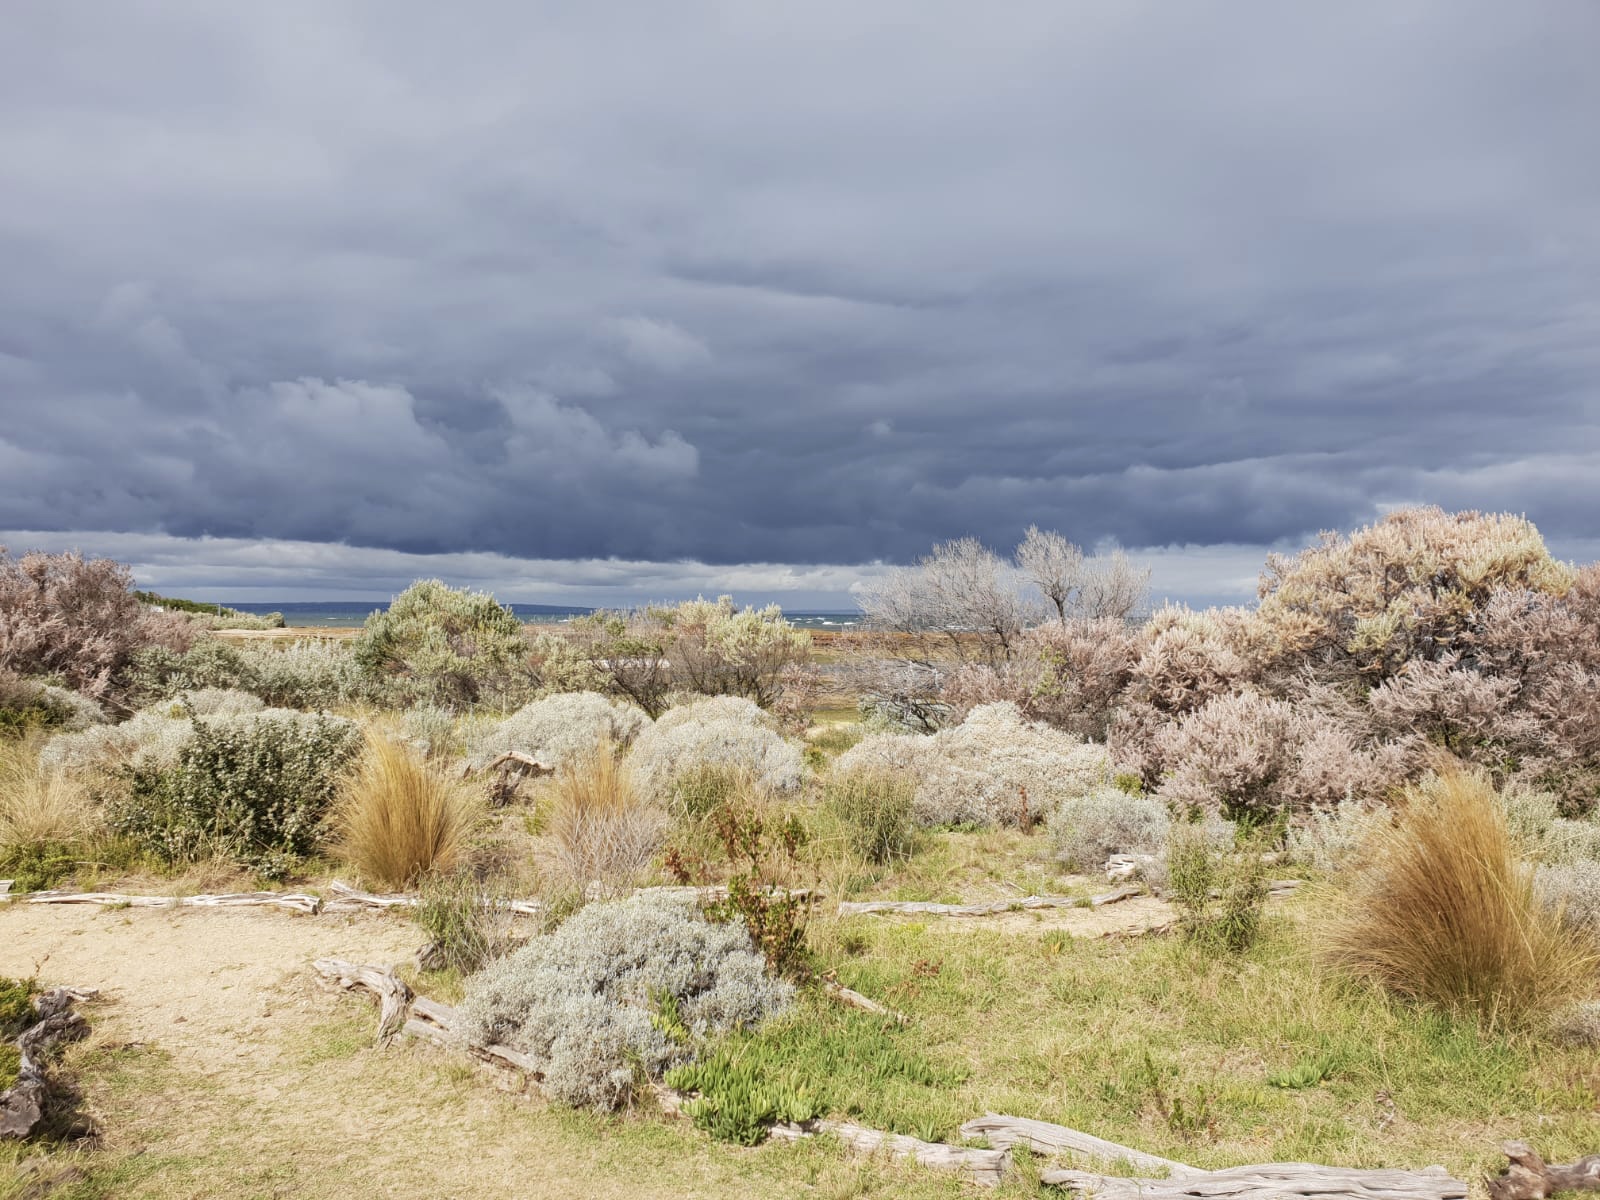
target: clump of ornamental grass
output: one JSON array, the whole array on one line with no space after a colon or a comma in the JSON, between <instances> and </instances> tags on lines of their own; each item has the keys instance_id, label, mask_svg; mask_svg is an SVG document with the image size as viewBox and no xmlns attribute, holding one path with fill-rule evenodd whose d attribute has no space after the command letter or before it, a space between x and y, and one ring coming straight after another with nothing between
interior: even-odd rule
<instances>
[{"instance_id":1,"label":"clump of ornamental grass","mask_svg":"<svg viewBox=\"0 0 1600 1200\"><path fill-rule=\"evenodd\" d=\"M1586 997L1593 991L1600 947L1564 923L1559 912L1539 902L1533 865L1523 859L1493 785L1481 775L1452 768L1408 790L1394 821L1375 828L1364 845L1363 864L1350 878L1347 893L1325 931L1326 954L1334 964L1399 996L1472 1017L1490 1029L1525 1027Z\"/></svg>"},{"instance_id":2,"label":"clump of ornamental grass","mask_svg":"<svg viewBox=\"0 0 1600 1200\"><path fill-rule=\"evenodd\" d=\"M917 850L920 832L914 813L915 788L911 780L886 772L863 769L852 772L836 773L824 782L823 803L841 822L849 848L869 862L880 865L911 859Z\"/></svg>"},{"instance_id":3,"label":"clump of ornamental grass","mask_svg":"<svg viewBox=\"0 0 1600 1200\"><path fill-rule=\"evenodd\" d=\"M558 770L550 790L550 805L546 822L548 873L559 886L580 898L617 895L626 890L646 867L661 844L669 823L665 813L642 797L629 770L607 746Z\"/></svg>"},{"instance_id":4,"label":"clump of ornamental grass","mask_svg":"<svg viewBox=\"0 0 1600 1200\"><path fill-rule=\"evenodd\" d=\"M81 785L61 772L43 770L27 756L0 762L0 872L15 879L18 891L48 887L70 870L94 824L92 809Z\"/></svg>"},{"instance_id":5,"label":"clump of ornamental grass","mask_svg":"<svg viewBox=\"0 0 1600 1200\"><path fill-rule=\"evenodd\" d=\"M335 818L340 852L369 880L396 889L405 887L427 872L448 870L458 863L464 853L475 813L475 803L469 791L405 745L379 737L369 737L362 755L343 788Z\"/></svg>"}]
</instances>

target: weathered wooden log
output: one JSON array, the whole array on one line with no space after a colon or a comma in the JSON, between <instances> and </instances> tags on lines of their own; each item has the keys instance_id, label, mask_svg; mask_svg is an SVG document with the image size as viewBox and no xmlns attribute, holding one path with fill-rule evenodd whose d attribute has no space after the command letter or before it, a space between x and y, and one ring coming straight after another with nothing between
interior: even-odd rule
<instances>
[{"instance_id":1,"label":"weathered wooden log","mask_svg":"<svg viewBox=\"0 0 1600 1200\"><path fill-rule=\"evenodd\" d=\"M961 1174L980 1186L998 1186L1010 1164L1010 1152L1003 1149L972 1149L922 1141L912 1137L884 1132L843 1121L819 1120L802 1124L780 1123L771 1127L770 1136L778 1140L792 1141L821 1134L830 1134L854 1151L865 1154L886 1153L890 1158L912 1160L926 1167Z\"/></svg>"},{"instance_id":2,"label":"weathered wooden log","mask_svg":"<svg viewBox=\"0 0 1600 1200\"><path fill-rule=\"evenodd\" d=\"M31 1001L37 1018L16 1040L19 1056L18 1078L15 1084L0 1095L0 1139L25 1139L32 1136L44 1119L48 1102L47 1054L57 1044L86 1036L88 1028L85 1018L71 1008L74 1003L98 996L97 990L57 987L36 997Z\"/></svg>"},{"instance_id":3,"label":"weathered wooden log","mask_svg":"<svg viewBox=\"0 0 1600 1200\"><path fill-rule=\"evenodd\" d=\"M523 752L512 750L501 753L484 770L499 771L514 765L524 768L526 772L534 776L554 774L555 770L554 766Z\"/></svg>"},{"instance_id":4,"label":"weathered wooden log","mask_svg":"<svg viewBox=\"0 0 1600 1200\"><path fill-rule=\"evenodd\" d=\"M986 1138L993 1147L1006 1148L1021 1144L1041 1154L1053 1154L1069 1151L1109 1163L1124 1162L1136 1169L1149 1172L1163 1172L1174 1177L1198 1174L1196 1169L1180 1162L1159 1157L1082 1132L1048 1122L990 1113L962 1124L960 1132L967 1138Z\"/></svg>"},{"instance_id":5,"label":"weathered wooden log","mask_svg":"<svg viewBox=\"0 0 1600 1200\"><path fill-rule=\"evenodd\" d=\"M843 986L832 980L824 979L822 983L825 993L845 1005L888 1018L901 1025L909 1024L910 1018L875 1001L858 992Z\"/></svg>"},{"instance_id":6,"label":"weathered wooden log","mask_svg":"<svg viewBox=\"0 0 1600 1200\"><path fill-rule=\"evenodd\" d=\"M903 901L879 901L841 902L838 909L840 915L857 915L895 913L950 917L980 917L998 915L1009 912L1061 908L1095 908L1119 902L1141 894L1144 889L1130 885L1087 898L1059 896L1027 896L1016 899L966 905Z\"/></svg>"},{"instance_id":7,"label":"weathered wooden log","mask_svg":"<svg viewBox=\"0 0 1600 1200\"><path fill-rule=\"evenodd\" d=\"M406 1023L413 998L412 990L390 968L351 963L344 960L329 958L314 961L313 967L324 980L346 989L365 988L380 999L380 1020L376 1041L381 1045L398 1033Z\"/></svg>"},{"instance_id":8,"label":"weathered wooden log","mask_svg":"<svg viewBox=\"0 0 1600 1200\"><path fill-rule=\"evenodd\" d=\"M1310 1200L1465 1200L1469 1189L1439 1166L1417 1171L1353 1169L1300 1163L1270 1163L1195 1173L1170 1179L1122 1178L1075 1170L1052 1170L1041 1173L1041 1183L1095 1196L1095 1200L1281 1200L1285 1197L1304 1197Z\"/></svg>"},{"instance_id":9,"label":"weathered wooden log","mask_svg":"<svg viewBox=\"0 0 1600 1200\"><path fill-rule=\"evenodd\" d=\"M1123 882L1132 880L1144 870L1158 861L1157 856L1146 854L1120 854L1110 856L1106 861L1104 871L1109 882Z\"/></svg>"},{"instance_id":10,"label":"weathered wooden log","mask_svg":"<svg viewBox=\"0 0 1600 1200\"><path fill-rule=\"evenodd\" d=\"M236 907L274 907L311 914L317 913L321 906L321 899L310 894L266 892L207 894L168 897L114 893L79 893L59 891L43 891L16 895L15 900L33 904L92 904L116 907L196 907L213 908Z\"/></svg>"},{"instance_id":11,"label":"weathered wooden log","mask_svg":"<svg viewBox=\"0 0 1600 1200\"><path fill-rule=\"evenodd\" d=\"M378 894L362 891L337 879L328 886L333 898L323 903L323 911L333 913L366 910L384 910L398 908L415 908L422 902L419 895L407 893ZM485 898L483 906L503 909L523 915L539 915L543 910L542 902L535 899L505 899Z\"/></svg>"},{"instance_id":12,"label":"weathered wooden log","mask_svg":"<svg viewBox=\"0 0 1600 1200\"><path fill-rule=\"evenodd\" d=\"M1502 1147L1510 1163L1497 1178L1487 1180L1487 1187L1491 1200L1545 1200L1555 1192L1571 1190L1600 1190L1600 1154L1592 1154L1570 1164L1560 1165L1547 1164L1529 1144L1521 1141L1507 1141Z\"/></svg>"}]
</instances>

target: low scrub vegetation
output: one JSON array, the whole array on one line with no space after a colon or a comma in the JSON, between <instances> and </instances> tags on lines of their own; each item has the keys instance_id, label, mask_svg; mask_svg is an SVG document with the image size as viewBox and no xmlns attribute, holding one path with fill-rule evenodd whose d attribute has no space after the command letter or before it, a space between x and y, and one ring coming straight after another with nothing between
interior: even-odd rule
<instances>
[{"instance_id":1,"label":"low scrub vegetation","mask_svg":"<svg viewBox=\"0 0 1600 1200\"><path fill-rule=\"evenodd\" d=\"M550 792L546 826L549 838L547 872L555 891L575 896L580 901L593 895L614 896L629 888L648 865L664 840L668 824L665 811L645 799L635 785L630 768L601 746L582 759L571 761L558 772Z\"/></svg>"},{"instance_id":2,"label":"low scrub vegetation","mask_svg":"<svg viewBox=\"0 0 1600 1200\"><path fill-rule=\"evenodd\" d=\"M637 708L610 699L595 692L576 692L553 695L531 702L483 732L475 741L472 759L476 765L486 764L505 751L525 753L555 769L591 757L602 746L626 750L650 720Z\"/></svg>"},{"instance_id":3,"label":"low scrub vegetation","mask_svg":"<svg viewBox=\"0 0 1600 1200\"><path fill-rule=\"evenodd\" d=\"M587 906L553 933L541 936L473 978L461 1011L469 1039L512 1046L535 1059L551 1096L573 1106L615 1109L634 1096L641 1079L659 1079L669 1067L691 1060L706 1038L752 1025L792 1004L793 988L768 976L742 927L706 921L690 900L660 896L641 896Z\"/></svg>"}]
</instances>

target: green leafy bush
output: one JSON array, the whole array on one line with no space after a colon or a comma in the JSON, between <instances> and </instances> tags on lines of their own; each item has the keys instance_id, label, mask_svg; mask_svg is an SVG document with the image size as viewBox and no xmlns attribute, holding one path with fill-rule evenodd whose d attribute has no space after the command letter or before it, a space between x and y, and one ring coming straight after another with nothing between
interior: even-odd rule
<instances>
[{"instance_id":1,"label":"green leafy bush","mask_svg":"<svg viewBox=\"0 0 1600 1200\"><path fill-rule=\"evenodd\" d=\"M268 875L283 874L294 859L313 850L346 769L363 746L359 727L348 719L271 710L255 716L196 720L173 765L130 766L127 793L112 799L108 816L111 827L165 858L176 862L221 854Z\"/></svg>"},{"instance_id":2,"label":"green leafy bush","mask_svg":"<svg viewBox=\"0 0 1600 1200\"><path fill-rule=\"evenodd\" d=\"M485 703L500 707L525 697L533 684L528 668L529 644L516 614L487 593L450 587L438 579L414 582L385 611L372 613L352 647L355 660L371 678L391 680L412 698L450 705Z\"/></svg>"},{"instance_id":3,"label":"green leafy bush","mask_svg":"<svg viewBox=\"0 0 1600 1200\"><path fill-rule=\"evenodd\" d=\"M880 864L909 860L916 852L919 836L914 810L915 789L911 781L889 773L863 770L836 774L824 783L823 802L842 823L851 849L873 863Z\"/></svg>"},{"instance_id":4,"label":"green leafy bush","mask_svg":"<svg viewBox=\"0 0 1600 1200\"><path fill-rule=\"evenodd\" d=\"M1268 881L1262 853L1262 837L1241 832L1233 846L1220 847L1215 836L1201 823L1185 823L1174 826L1167 845L1168 897L1179 910L1179 927L1187 940L1212 948L1234 951L1246 950L1257 939L1268 893Z\"/></svg>"}]
</instances>

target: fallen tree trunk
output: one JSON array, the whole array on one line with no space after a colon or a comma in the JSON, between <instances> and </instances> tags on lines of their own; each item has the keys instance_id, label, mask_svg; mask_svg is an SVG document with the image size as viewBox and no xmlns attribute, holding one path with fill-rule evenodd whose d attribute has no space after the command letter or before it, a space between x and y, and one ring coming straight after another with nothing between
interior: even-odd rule
<instances>
[{"instance_id":1,"label":"fallen tree trunk","mask_svg":"<svg viewBox=\"0 0 1600 1200\"><path fill-rule=\"evenodd\" d=\"M1503 1150L1510 1161L1499 1177L1486 1181L1491 1200L1543 1200L1558 1191L1575 1190L1600 1190L1600 1154L1593 1154L1567 1165L1546 1164L1530 1145L1521 1141L1509 1141L1503 1144Z\"/></svg>"},{"instance_id":2,"label":"fallen tree trunk","mask_svg":"<svg viewBox=\"0 0 1600 1200\"><path fill-rule=\"evenodd\" d=\"M0 1138L24 1139L32 1136L44 1119L48 1100L47 1054L57 1044L86 1036L89 1027L84 1017L72 1009L73 1003L90 999L98 994L97 990L58 987L35 997L32 1003L38 1019L15 1040L20 1055L17 1083L0 1095Z\"/></svg>"},{"instance_id":3,"label":"fallen tree trunk","mask_svg":"<svg viewBox=\"0 0 1600 1200\"><path fill-rule=\"evenodd\" d=\"M979 917L1003 914L1008 912L1058 908L1062 909L1086 907L1095 908L1129 899L1142 893L1144 889L1130 885L1084 899L1064 896L1027 896L1016 899L966 905L903 901L879 901L841 902L838 909L840 915L857 915L895 913L953 917Z\"/></svg>"},{"instance_id":4,"label":"fallen tree trunk","mask_svg":"<svg viewBox=\"0 0 1600 1200\"><path fill-rule=\"evenodd\" d=\"M834 980L822 980L825 992L832 997L845 1005L888 1018L901 1025L908 1024L910 1019L904 1014L894 1011L854 990L842 986Z\"/></svg>"},{"instance_id":5,"label":"fallen tree trunk","mask_svg":"<svg viewBox=\"0 0 1600 1200\"><path fill-rule=\"evenodd\" d=\"M990 1113L962 1124L960 1131L967 1138L985 1137L994 1147L1007 1148L1020 1144L1045 1155L1070 1151L1110 1163L1124 1162L1136 1169L1149 1172L1164 1172L1173 1177L1197 1174L1195 1169L1185 1164L1153 1155L1062 1126L1042 1121Z\"/></svg>"},{"instance_id":6,"label":"fallen tree trunk","mask_svg":"<svg viewBox=\"0 0 1600 1200\"><path fill-rule=\"evenodd\" d=\"M323 903L323 911L333 913L366 910L385 910L397 908L415 908L422 902L419 895L407 893L378 894L362 891L337 879L328 886L333 898ZM483 907L501 908L524 915L540 915L544 907L541 901L534 899L506 899L484 898Z\"/></svg>"},{"instance_id":7,"label":"fallen tree trunk","mask_svg":"<svg viewBox=\"0 0 1600 1200\"><path fill-rule=\"evenodd\" d=\"M1300 1163L1272 1163L1193 1173L1170 1179L1122 1178L1075 1170L1044 1171L1039 1178L1045 1184L1095 1196L1095 1200L1281 1200L1285 1197L1302 1197L1308 1200L1465 1200L1469 1192L1465 1184L1451 1177L1441 1166L1418 1171L1353 1169Z\"/></svg>"},{"instance_id":8,"label":"fallen tree trunk","mask_svg":"<svg viewBox=\"0 0 1600 1200\"><path fill-rule=\"evenodd\" d=\"M181 907L221 908L228 907L273 907L311 914L320 911L322 903L319 897L310 894L265 892L210 894L166 897L112 893L79 893L56 891L44 891L18 894L13 900L33 904L91 904L116 907L143 907L148 908Z\"/></svg>"},{"instance_id":9,"label":"fallen tree trunk","mask_svg":"<svg viewBox=\"0 0 1600 1200\"><path fill-rule=\"evenodd\" d=\"M912 1137L884 1132L843 1121L819 1120L802 1124L780 1123L771 1127L770 1136L777 1140L794 1141L821 1134L830 1134L856 1152L866 1154L884 1153L894 1159L909 1159L929 1168L961 1174L980 1186L993 1187L999 1184L1010 1164L1010 1151L1002 1149L972 1149L922 1141Z\"/></svg>"}]
</instances>

